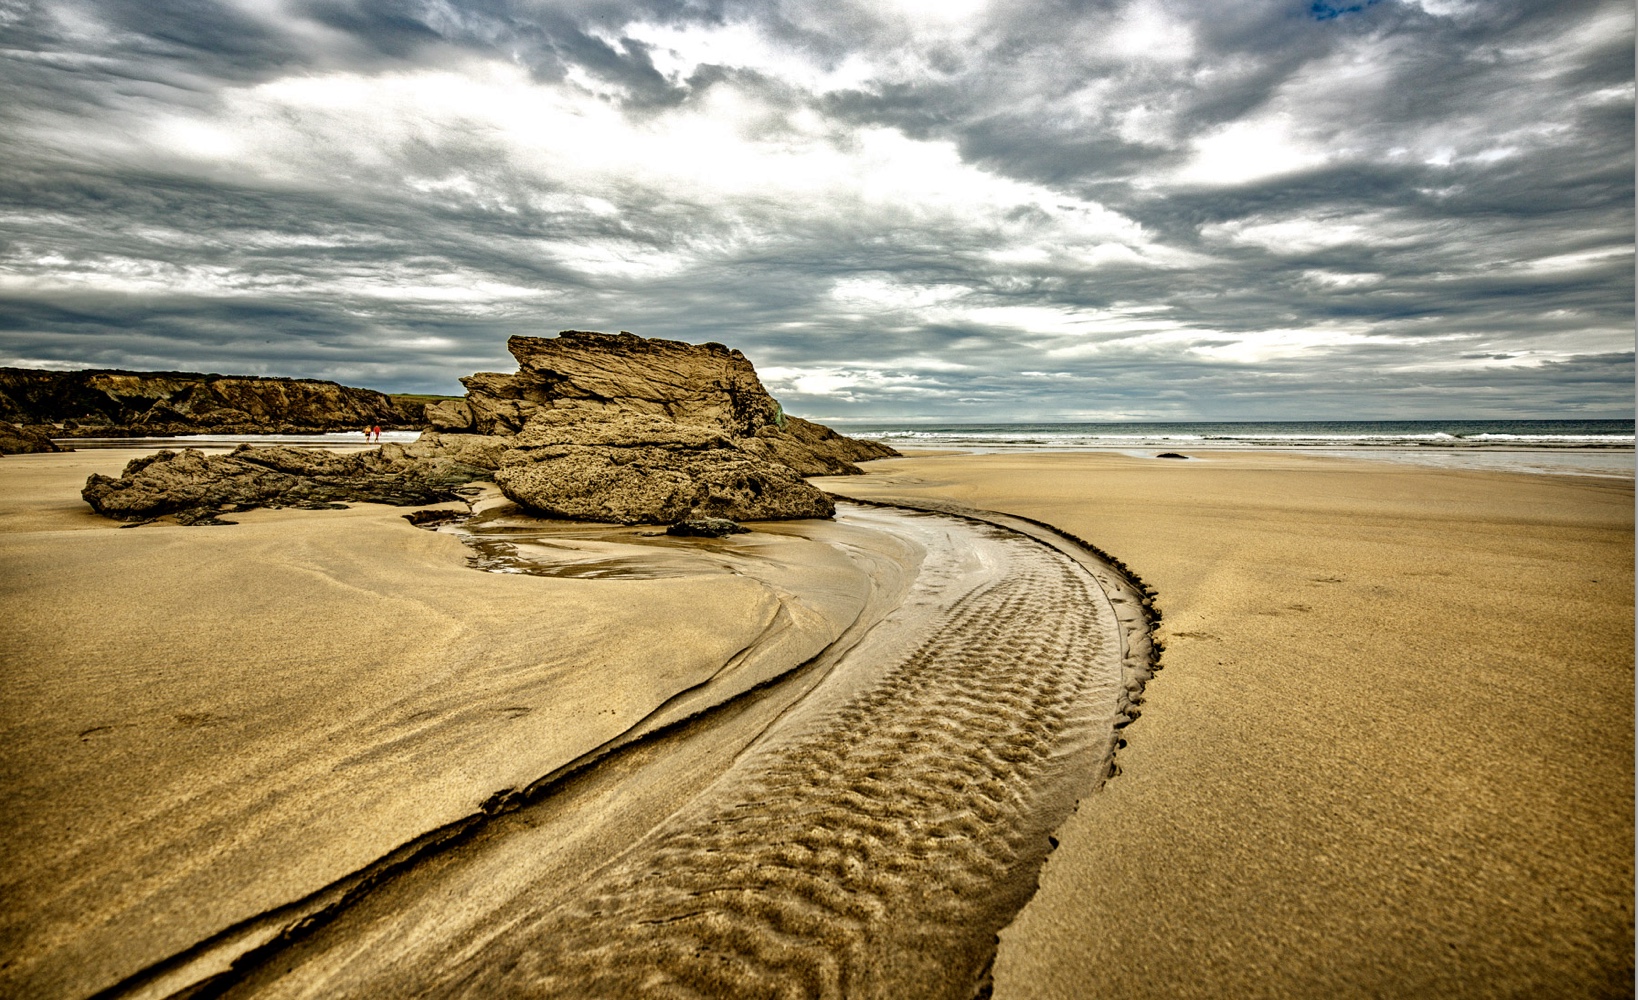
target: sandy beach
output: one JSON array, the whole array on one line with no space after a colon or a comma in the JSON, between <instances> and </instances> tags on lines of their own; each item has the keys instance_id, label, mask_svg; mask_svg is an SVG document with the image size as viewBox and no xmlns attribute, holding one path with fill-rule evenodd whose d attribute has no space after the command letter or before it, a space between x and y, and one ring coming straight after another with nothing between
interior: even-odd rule
<instances>
[{"instance_id":1,"label":"sandy beach","mask_svg":"<svg viewBox=\"0 0 1638 1000\"><path fill-rule=\"evenodd\" d=\"M686 586L640 578L585 582L475 573L456 538L409 528L397 508L363 505L337 512L255 511L214 532L163 525L126 530L85 510L76 493L88 471L117 471L130 454L106 450L59 456L8 456L0 473L6 498L0 514L7 677L4 705L4 920L7 995L86 996L224 929L316 892L424 835L469 816L498 791L523 787L641 723L659 707L756 651L800 661L835 637L830 624L858 609L826 607L855 593L850 569L819 546L805 546L780 601L765 583L719 571L690 576Z\"/></svg>"},{"instance_id":2,"label":"sandy beach","mask_svg":"<svg viewBox=\"0 0 1638 1000\"><path fill-rule=\"evenodd\" d=\"M1034 759L1099 760L1122 670L1115 648L1073 636L1113 635L1116 611L1072 556L942 519L850 509L835 522L796 522L694 547L617 532L565 534L528 543L572 569L557 577L475 572L458 537L408 527L397 508L248 512L232 527L119 529L77 499L86 474L117 472L125 452L6 457L0 464L0 605L6 617L4 895L0 992L18 996L167 995L270 940L306 907L333 907L366 871L383 886L287 953L289 961L234 981L242 995L363 995L391 980L397 995L488 956L430 993L507 992L513 973L564 941L588 978L681 958L644 937L626 951L584 936L592 917L646 926L702 886L644 882L655 865L628 844L732 882L714 856L776 848L804 826L838 832L807 856L902 840L926 815L848 829L844 807L888 772L804 771L801 761L824 758L836 717L877 735L914 713L970 731L1000 723ZM840 496L962 504L1047 521L1113 554L1159 591L1165 656L1100 792L1014 763L982 781L1023 782L1000 799L1080 797L1074 815L989 813L1005 842L992 857L1026 855L1056 826L1038 891L1000 934L995 996L1618 996L1632 992L1633 485L1630 480L1439 470L1280 454L1223 454L1184 463L1090 453L925 456L869 463L866 476L815 481ZM1030 663L1085 663L1086 673L1031 689L1013 668L975 690L914 686L872 702L872 667L957 638L939 657L1001 663L1078 615L1090 615L1064 646L1039 646ZM959 746L915 737L872 749L927 795L956 795L938 776L966 767ZM894 861L876 896L892 902L960 866L995 867L980 855L870 855ZM788 806L768 789L823 787L841 774L818 813ZM389 873L383 859L442 837L458 845ZM1071 692L1053 732L1022 706ZM858 945L841 924L812 933L834 957ZM611 761L562 786L541 781L601 752ZM752 996L759 972L695 983ZM909 962L878 977L904 986L937 974ZM534 787L550 794L512 813L496 800ZM826 676L793 668L827 655L843 666ZM793 968L812 956L774 949L764 959ZM1002 917L974 903L972 928ZM788 930L813 913L781 910ZM764 820L737 827L751 802Z\"/></svg>"},{"instance_id":3,"label":"sandy beach","mask_svg":"<svg viewBox=\"0 0 1638 1000\"><path fill-rule=\"evenodd\" d=\"M1156 461L1100 454L948 456L874 462L864 480L828 480L827 489L864 496L942 497L1046 520L1117 554L1159 591L1166 653L1114 779L1062 828L1039 893L1004 936L996 971L996 997L1631 996L1633 945L1633 483L1624 480L1435 470L1292 455L1214 453L1208 461Z\"/></svg>"},{"instance_id":4,"label":"sandy beach","mask_svg":"<svg viewBox=\"0 0 1638 1000\"><path fill-rule=\"evenodd\" d=\"M1634 197L1638 0L1197 0L589 3L578 0L0 0L0 824L0 1000L1635 1000L1635 526L1638 453Z\"/></svg>"}]
</instances>

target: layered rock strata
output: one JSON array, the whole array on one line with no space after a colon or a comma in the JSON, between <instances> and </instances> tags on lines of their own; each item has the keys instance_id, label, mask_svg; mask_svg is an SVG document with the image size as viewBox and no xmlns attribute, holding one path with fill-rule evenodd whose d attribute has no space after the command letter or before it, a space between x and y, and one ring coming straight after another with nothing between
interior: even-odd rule
<instances>
[{"instance_id":1,"label":"layered rock strata","mask_svg":"<svg viewBox=\"0 0 1638 1000\"><path fill-rule=\"evenodd\" d=\"M801 480L802 475L858 474L855 462L898 454L884 445L848 438L818 424L786 416L740 352L715 343L698 344L566 330L555 338L512 337L507 346L520 365L517 374L479 373L463 379L467 397L427 406L425 417L434 430L424 435L416 453L458 455L469 461L484 450L494 458L495 481L513 501L550 516L619 523L666 523L692 517L756 520L831 516L834 506L824 494Z\"/></svg>"},{"instance_id":2,"label":"layered rock strata","mask_svg":"<svg viewBox=\"0 0 1638 1000\"><path fill-rule=\"evenodd\" d=\"M0 367L0 419L27 425L50 425L52 436L161 436L202 433L308 433L359 429L368 425L421 427L420 415L403 412L387 394L328 381L176 372L143 372L100 370L62 372Z\"/></svg>"},{"instance_id":3,"label":"layered rock strata","mask_svg":"<svg viewBox=\"0 0 1638 1000\"><path fill-rule=\"evenodd\" d=\"M781 425L760 427L755 435L737 443L742 450L785 464L804 476L827 475L858 475L862 471L853 463L900 455L895 449L878 442L847 437L828 427L796 417L784 416Z\"/></svg>"},{"instance_id":4,"label":"layered rock strata","mask_svg":"<svg viewBox=\"0 0 1638 1000\"><path fill-rule=\"evenodd\" d=\"M833 501L790 469L737 449L730 439L709 425L678 424L660 417L572 407L539 411L514 438L493 478L508 497L534 511L566 519L633 524L663 524L691 518L722 518L732 520L778 520L833 516Z\"/></svg>"}]
</instances>

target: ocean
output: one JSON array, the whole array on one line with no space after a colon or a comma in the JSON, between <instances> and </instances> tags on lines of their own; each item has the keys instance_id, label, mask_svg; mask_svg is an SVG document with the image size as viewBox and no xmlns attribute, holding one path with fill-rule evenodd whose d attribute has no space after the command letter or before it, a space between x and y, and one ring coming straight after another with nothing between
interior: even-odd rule
<instances>
[{"instance_id":1,"label":"ocean","mask_svg":"<svg viewBox=\"0 0 1638 1000\"><path fill-rule=\"evenodd\" d=\"M1108 451L1147 457L1170 451L1206 461L1214 451L1282 450L1458 468L1625 477L1634 477L1634 420L1382 421L924 424L822 420L845 434L880 440L902 450L953 450L976 453L1015 451ZM357 431L309 435L196 435L172 438L63 439L63 443L79 448L199 447L210 451L230 449L241 443L367 447ZM408 443L419 435L414 431L388 431L382 441Z\"/></svg>"},{"instance_id":2,"label":"ocean","mask_svg":"<svg viewBox=\"0 0 1638 1000\"><path fill-rule=\"evenodd\" d=\"M1634 420L1422 420L1414 421L1348 421L948 424L941 425L834 421L834 427L847 434L879 440L900 449L939 449L980 453L1014 451L1111 451L1140 457L1170 451L1208 460L1210 452L1287 450L1448 467L1632 477L1634 473Z\"/></svg>"}]
</instances>

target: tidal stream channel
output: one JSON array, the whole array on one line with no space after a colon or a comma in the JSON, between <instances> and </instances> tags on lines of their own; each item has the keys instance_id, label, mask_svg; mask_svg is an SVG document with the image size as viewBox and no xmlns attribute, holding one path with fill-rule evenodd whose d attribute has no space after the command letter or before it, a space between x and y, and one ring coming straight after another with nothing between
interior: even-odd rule
<instances>
[{"instance_id":1,"label":"tidal stream channel","mask_svg":"<svg viewBox=\"0 0 1638 1000\"><path fill-rule=\"evenodd\" d=\"M1115 563L1047 527L1000 515L841 503L835 521L768 524L726 539L674 539L654 530L539 522L502 508L438 530L460 534L484 571L598 578L740 573L787 597L759 641L599 750L487 806L482 821L393 865L182 995L245 997L971 997L986 994L998 935L1033 893L1056 826L1109 775L1113 750L1152 666L1147 596ZM793 661L795 626L817 615L841 616L822 650ZM828 590L812 554L828 553L837 578L867 583Z\"/></svg>"}]
</instances>

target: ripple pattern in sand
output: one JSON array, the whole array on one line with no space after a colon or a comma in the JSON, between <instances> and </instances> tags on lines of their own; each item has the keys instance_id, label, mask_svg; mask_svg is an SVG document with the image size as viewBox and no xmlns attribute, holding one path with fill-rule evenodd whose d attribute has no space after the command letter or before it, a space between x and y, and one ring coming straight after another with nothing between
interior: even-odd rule
<instances>
[{"instance_id":1,"label":"ripple pattern in sand","mask_svg":"<svg viewBox=\"0 0 1638 1000\"><path fill-rule=\"evenodd\" d=\"M985 542L1003 554L1006 566L936 617L926 639L873 685L753 749L708 792L591 879L575 900L515 922L428 986L435 995L575 997L799 997L968 996L984 982L996 932L1029 896L1048 833L1088 785L1110 731L1106 697L1086 697L1088 688L1109 682L1099 656L1116 637L1099 611L1096 584L1066 557L1030 540L990 536Z\"/></svg>"}]
</instances>

